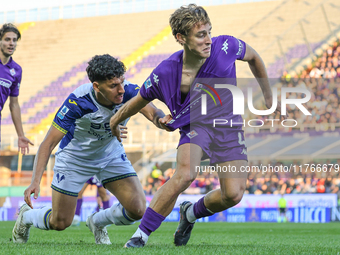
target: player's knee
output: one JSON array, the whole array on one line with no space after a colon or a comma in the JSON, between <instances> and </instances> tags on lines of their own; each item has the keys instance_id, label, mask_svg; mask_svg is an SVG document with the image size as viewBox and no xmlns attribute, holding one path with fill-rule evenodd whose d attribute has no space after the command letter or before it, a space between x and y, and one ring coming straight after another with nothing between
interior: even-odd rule
<instances>
[{"instance_id":1,"label":"player's knee","mask_svg":"<svg viewBox=\"0 0 340 255\"><path fill-rule=\"evenodd\" d=\"M181 173L176 175L176 174L172 177L175 177L177 183L180 187L181 189L185 189L190 186L191 183L196 179L197 173L190 171L184 171L186 172L181 172Z\"/></svg>"},{"instance_id":2,"label":"player's knee","mask_svg":"<svg viewBox=\"0 0 340 255\"><path fill-rule=\"evenodd\" d=\"M145 203L134 207L133 210L129 211L129 213L131 217L132 218L136 220L138 220L142 218L145 212L146 208L146 204Z\"/></svg>"},{"instance_id":3,"label":"player's knee","mask_svg":"<svg viewBox=\"0 0 340 255\"><path fill-rule=\"evenodd\" d=\"M222 194L222 204L223 204L228 208L237 204L241 201L242 198L244 193L244 189L240 188L241 189L237 189L231 190Z\"/></svg>"}]
</instances>

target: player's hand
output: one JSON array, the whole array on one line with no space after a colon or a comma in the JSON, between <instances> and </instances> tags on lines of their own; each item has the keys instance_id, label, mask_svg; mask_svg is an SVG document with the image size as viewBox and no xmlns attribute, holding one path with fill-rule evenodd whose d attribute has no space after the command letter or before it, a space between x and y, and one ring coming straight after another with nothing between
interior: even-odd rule
<instances>
[{"instance_id":1,"label":"player's hand","mask_svg":"<svg viewBox=\"0 0 340 255\"><path fill-rule=\"evenodd\" d=\"M128 133L127 129L129 129L125 126L121 125L118 126L120 130L120 138L127 138L127 133Z\"/></svg>"},{"instance_id":2,"label":"player's hand","mask_svg":"<svg viewBox=\"0 0 340 255\"><path fill-rule=\"evenodd\" d=\"M117 126L111 125L110 125L112 135L117 137L118 141L121 142L120 133L120 129L118 125Z\"/></svg>"},{"instance_id":3,"label":"player's hand","mask_svg":"<svg viewBox=\"0 0 340 255\"><path fill-rule=\"evenodd\" d=\"M22 154L25 155L27 150L27 155L29 152L29 144L34 145L29 139L24 136L20 137L18 137L18 151L21 151Z\"/></svg>"},{"instance_id":4,"label":"player's hand","mask_svg":"<svg viewBox=\"0 0 340 255\"><path fill-rule=\"evenodd\" d=\"M40 191L40 185L35 183L31 183L29 187L24 191L24 199L27 205L31 207L33 209L32 203L31 200L31 194L34 194L34 199L37 199Z\"/></svg>"},{"instance_id":5,"label":"player's hand","mask_svg":"<svg viewBox=\"0 0 340 255\"><path fill-rule=\"evenodd\" d=\"M171 115L169 114L167 115L166 115L163 117L158 119L158 123L159 122L161 128L169 132L173 131L169 129L166 125L167 124L173 119Z\"/></svg>"}]
</instances>

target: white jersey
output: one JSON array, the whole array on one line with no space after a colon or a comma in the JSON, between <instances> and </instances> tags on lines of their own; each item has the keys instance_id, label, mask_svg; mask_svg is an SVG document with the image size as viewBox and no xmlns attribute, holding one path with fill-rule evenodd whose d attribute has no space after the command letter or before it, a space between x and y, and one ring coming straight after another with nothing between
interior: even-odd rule
<instances>
[{"instance_id":1,"label":"white jersey","mask_svg":"<svg viewBox=\"0 0 340 255\"><path fill-rule=\"evenodd\" d=\"M109 124L111 118L125 102L136 96L139 90L138 86L125 81L124 86L125 91L122 104L115 105L110 109L100 104L96 100L92 84L90 83L82 85L70 94L58 111L53 121L52 125L65 134L60 143L56 156L61 156L67 158L83 160L99 160L103 163L108 161L119 151L121 151L123 145L112 135ZM126 125L128 119L120 124Z\"/></svg>"}]
</instances>

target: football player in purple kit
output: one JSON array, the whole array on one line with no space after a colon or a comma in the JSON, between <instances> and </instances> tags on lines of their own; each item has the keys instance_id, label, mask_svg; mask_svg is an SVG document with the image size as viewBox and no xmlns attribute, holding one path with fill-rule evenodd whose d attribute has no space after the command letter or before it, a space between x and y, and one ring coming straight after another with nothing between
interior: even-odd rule
<instances>
[{"instance_id":1,"label":"football player in purple kit","mask_svg":"<svg viewBox=\"0 0 340 255\"><path fill-rule=\"evenodd\" d=\"M197 175L197 166L200 166L201 159L210 158L210 165L226 169L234 168L237 172L219 172L220 188L212 191L193 204L187 200L180 205L180 222L175 234L175 245L179 246L187 244L196 219L212 215L225 210L239 203L242 198L246 185L247 173L239 171L242 167L247 165L247 154L242 127L242 116L233 114L233 98L229 90L216 88L214 84L231 84L236 86L236 74L235 61L240 60L248 62L250 69L260 84L268 109L272 104L272 93L264 64L258 53L243 41L228 35L223 35L211 38L211 23L207 13L203 8L194 4L178 8L170 17L170 25L175 39L183 46L183 50L175 53L156 67L141 88L140 93L126 104L111 118L110 123L113 134L119 137L118 123L124 119L136 113L148 103L157 98L167 105L171 113L159 120L171 130L180 129L180 138L177 154L177 169L172 178L168 181L157 191L145 213L138 229L124 247L143 247L147 241L150 234L158 228L167 215L171 212L180 193L187 189ZM209 90L214 91L220 100L220 105L207 104L208 115L201 113L203 100L202 90L210 94ZM236 126L213 126L213 119L231 119ZM280 109L279 103L276 112Z\"/></svg>"},{"instance_id":2,"label":"football player in purple kit","mask_svg":"<svg viewBox=\"0 0 340 255\"><path fill-rule=\"evenodd\" d=\"M9 105L11 113L12 120L14 124L18 137L18 147L19 151L23 154L29 153L29 144L34 145L29 139L25 137L22 125L21 116L21 112L18 100L19 90L20 85L22 77L22 69L11 57L16 49L17 43L21 36L20 32L13 24L8 23L3 25L0 29L0 132L1 130L1 112L6 101L9 96L10 98ZM0 140L1 143L1 137Z\"/></svg>"}]
</instances>

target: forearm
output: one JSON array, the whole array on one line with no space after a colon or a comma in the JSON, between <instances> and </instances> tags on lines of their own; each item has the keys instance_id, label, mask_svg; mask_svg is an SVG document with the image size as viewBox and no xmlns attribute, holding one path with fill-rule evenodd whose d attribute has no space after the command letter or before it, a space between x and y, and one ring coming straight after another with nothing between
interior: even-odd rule
<instances>
[{"instance_id":1,"label":"forearm","mask_svg":"<svg viewBox=\"0 0 340 255\"><path fill-rule=\"evenodd\" d=\"M45 170L50 156L55 146L51 145L50 145L45 141L43 141L43 142L39 148L34 162L32 179L31 183L33 183L40 184L43 173Z\"/></svg>"},{"instance_id":2,"label":"forearm","mask_svg":"<svg viewBox=\"0 0 340 255\"><path fill-rule=\"evenodd\" d=\"M116 114L111 117L110 121L110 125L111 127L116 126L123 121L128 118L136 114L137 113L148 104L148 101L144 100L143 101L139 100L140 101L136 100L136 97L135 97L122 106Z\"/></svg>"},{"instance_id":3,"label":"forearm","mask_svg":"<svg viewBox=\"0 0 340 255\"><path fill-rule=\"evenodd\" d=\"M255 58L249 61L248 62L250 68L254 76L257 80L260 86L264 96L265 100L271 100L272 98L272 93L268 77L264 63L259 55L258 54Z\"/></svg>"},{"instance_id":4,"label":"forearm","mask_svg":"<svg viewBox=\"0 0 340 255\"><path fill-rule=\"evenodd\" d=\"M10 105L10 108L12 120L16 130L18 137L23 137L24 135L23 126L22 128L21 113L20 106L18 105Z\"/></svg>"}]
</instances>

